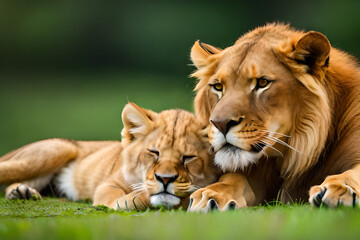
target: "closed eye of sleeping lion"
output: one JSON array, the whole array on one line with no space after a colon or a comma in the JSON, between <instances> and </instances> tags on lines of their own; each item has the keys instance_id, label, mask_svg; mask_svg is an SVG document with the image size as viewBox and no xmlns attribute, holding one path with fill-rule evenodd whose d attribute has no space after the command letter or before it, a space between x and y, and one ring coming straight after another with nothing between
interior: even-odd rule
<instances>
[{"instance_id":1,"label":"closed eye of sleeping lion","mask_svg":"<svg viewBox=\"0 0 360 240\"><path fill-rule=\"evenodd\" d=\"M210 125L209 139L215 152L215 163L222 168L225 173L218 182L192 193L190 211L206 211L208 207L205 203L211 201L214 208L225 210L230 206L239 208L276 200L287 202L308 200L314 206L326 205L333 208L340 205L353 206L358 204L360 188L360 68L353 57L331 46L327 38L321 33L312 31L308 32L298 31L284 24L269 24L249 32L238 39L234 45L223 50L197 41L192 48L191 57L198 70L192 75L199 79L196 89L195 108L198 117Z\"/></svg>"},{"instance_id":2,"label":"closed eye of sleeping lion","mask_svg":"<svg viewBox=\"0 0 360 240\"><path fill-rule=\"evenodd\" d=\"M187 208L189 196L192 192L217 180L216 168L212 166L211 157L208 153L209 145L207 137L202 126L192 113L181 110L169 110L157 113L139 107L132 103L125 105L122 115L124 126L122 133L122 142L116 141L78 141L62 139L51 139L32 143L7 154L0 158L0 183L12 183L6 190L6 197L11 199L24 198L30 198L36 195L41 198L40 192L50 183L63 195L72 200L88 198L93 199L95 205L102 204L114 209L133 210L143 210L149 207L163 206L169 208L182 206Z\"/></svg>"}]
</instances>

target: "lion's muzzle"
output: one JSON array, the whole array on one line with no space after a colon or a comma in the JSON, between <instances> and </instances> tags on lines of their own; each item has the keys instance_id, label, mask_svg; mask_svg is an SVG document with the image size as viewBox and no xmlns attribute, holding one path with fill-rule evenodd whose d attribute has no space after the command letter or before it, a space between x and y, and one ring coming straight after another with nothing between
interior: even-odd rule
<instances>
[{"instance_id":1,"label":"lion's muzzle","mask_svg":"<svg viewBox=\"0 0 360 240\"><path fill-rule=\"evenodd\" d=\"M151 206L155 207L159 207L162 206L168 209L170 209L180 204L180 198L172 194L164 192L162 192L151 196L150 198L150 202Z\"/></svg>"}]
</instances>

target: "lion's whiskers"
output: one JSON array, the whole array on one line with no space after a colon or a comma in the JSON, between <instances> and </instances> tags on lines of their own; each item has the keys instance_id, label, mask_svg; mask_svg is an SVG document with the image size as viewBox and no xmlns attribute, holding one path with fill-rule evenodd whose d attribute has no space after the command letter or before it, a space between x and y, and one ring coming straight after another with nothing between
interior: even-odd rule
<instances>
[{"instance_id":1,"label":"lion's whiskers","mask_svg":"<svg viewBox=\"0 0 360 240\"><path fill-rule=\"evenodd\" d=\"M259 150L265 154L267 158L268 161L268 154L266 152L258 143L254 143L254 147L258 150Z\"/></svg>"},{"instance_id":2,"label":"lion's whiskers","mask_svg":"<svg viewBox=\"0 0 360 240\"><path fill-rule=\"evenodd\" d=\"M301 152L288 144L285 142L277 138L272 136L273 137L269 136L264 136L264 138L268 138L267 139L275 142L280 144L293 150L301 154L303 153Z\"/></svg>"},{"instance_id":3,"label":"lion's whiskers","mask_svg":"<svg viewBox=\"0 0 360 240\"><path fill-rule=\"evenodd\" d=\"M265 130L261 130L261 132L268 133L270 133L272 137L274 135L279 135L289 138L293 137L288 135L287 135L277 132Z\"/></svg>"},{"instance_id":4,"label":"lion's whiskers","mask_svg":"<svg viewBox=\"0 0 360 240\"><path fill-rule=\"evenodd\" d=\"M146 190L147 188L145 184L143 183L134 183L136 184L131 184L130 187L133 191L139 191Z\"/></svg>"},{"instance_id":5,"label":"lion's whiskers","mask_svg":"<svg viewBox=\"0 0 360 240\"><path fill-rule=\"evenodd\" d=\"M266 147L268 147L276 151L277 152L284 158L283 154L277 149L276 148L272 146L268 143L263 140L261 140L259 141L266 145Z\"/></svg>"}]
</instances>

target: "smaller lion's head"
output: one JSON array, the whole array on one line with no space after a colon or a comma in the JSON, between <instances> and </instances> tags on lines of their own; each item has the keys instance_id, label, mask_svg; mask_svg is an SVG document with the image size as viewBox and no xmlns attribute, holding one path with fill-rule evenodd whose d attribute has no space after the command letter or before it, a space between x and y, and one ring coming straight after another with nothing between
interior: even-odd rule
<instances>
[{"instance_id":1,"label":"smaller lion's head","mask_svg":"<svg viewBox=\"0 0 360 240\"><path fill-rule=\"evenodd\" d=\"M122 168L124 178L132 187L134 191L147 191L150 196L150 204L154 207L162 206L169 208L180 206L187 206L189 196L192 192L217 180L217 170L212 164L212 156L209 152L210 145L208 144L207 132L193 114L183 110L169 110L158 113L141 108L133 103L129 103L124 109L122 115L124 126L122 133L124 149L122 153L124 164Z\"/></svg>"},{"instance_id":2,"label":"smaller lion's head","mask_svg":"<svg viewBox=\"0 0 360 240\"><path fill-rule=\"evenodd\" d=\"M330 46L329 42L325 36L317 32L304 32L293 30L289 26L280 24L271 24L254 30L244 35L232 46L222 50L199 41L195 42L191 52L191 58L197 69L192 76L200 80L196 87L195 109L199 118L210 125L209 139L215 152L215 162L225 171L234 171L238 169L243 169L263 157L281 156L284 160L281 164L285 171L299 172L311 165L315 156L320 152L326 138L331 116L326 90L324 86L324 75L329 64Z\"/></svg>"}]
</instances>

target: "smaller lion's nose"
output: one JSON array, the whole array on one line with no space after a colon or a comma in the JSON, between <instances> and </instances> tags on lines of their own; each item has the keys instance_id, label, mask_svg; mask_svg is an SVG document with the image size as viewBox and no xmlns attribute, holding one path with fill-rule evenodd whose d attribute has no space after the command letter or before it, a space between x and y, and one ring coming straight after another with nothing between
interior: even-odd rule
<instances>
[{"instance_id":1,"label":"smaller lion's nose","mask_svg":"<svg viewBox=\"0 0 360 240\"><path fill-rule=\"evenodd\" d=\"M177 179L179 175L165 174L157 174L155 173L154 175L156 180L164 184L165 186L172 182L173 182Z\"/></svg>"},{"instance_id":2,"label":"smaller lion's nose","mask_svg":"<svg viewBox=\"0 0 360 240\"><path fill-rule=\"evenodd\" d=\"M228 132L230 128L239 124L240 124L243 119L244 118L239 118L239 120L237 121L229 119L230 120L218 120L220 121L214 120L210 120L219 131L223 133L224 137L225 136L227 132Z\"/></svg>"}]
</instances>

